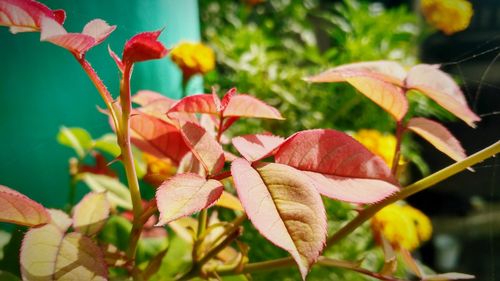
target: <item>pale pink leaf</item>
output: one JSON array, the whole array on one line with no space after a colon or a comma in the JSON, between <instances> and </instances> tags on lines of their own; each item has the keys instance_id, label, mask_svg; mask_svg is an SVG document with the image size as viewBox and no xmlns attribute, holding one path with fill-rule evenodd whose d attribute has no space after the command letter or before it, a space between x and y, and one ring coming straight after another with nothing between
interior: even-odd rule
<instances>
[{"instance_id":1,"label":"pale pink leaf","mask_svg":"<svg viewBox=\"0 0 500 281\"><path fill-rule=\"evenodd\" d=\"M457 161L463 160L466 156L463 148L458 140L442 125L434 121L420 117L410 119L407 125L408 129L416 133L429 142L435 147L439 150L447 155L454 160Z\"/></svg>"},{"instance_id":2,"label":"pale pink leaf","mask_svg":"<svg viewBox=\"0 0 500 281\"><path fill-rule=\"evenodd\" d=\"M82 34L92 36L95 40L95 45L99 44L107 38L116 28L116 26L111 26L101 19L94 19L86 24L83 29Z\"/></svg>"},{"instance_id":3,"label":"pale pink leaf","mask_svg":"<svg viewBox=\"0 0 500 281\"><path fill-rule=\"evenodd\" d=\"M262 235L274 244L290 253L298 266L304 280L310 268L315 262L323 249L326 238L326 216L320 195L314 188L309 179L301 172L289 166L274 163L258 164L255 169L247 160L240 158L232 162L231 170L238 196L249 218Z\"/></svg>"},{"instance_id":4,"label":"pale pink leaf","mask_svg":"<svg viewBox=\"0 0 500 281\"><path fill-rule=\"evenodd\" d=\"M133 95L131 101L141 106L145 106L150 103L159 100L164 100L166 104L166 102L170 103L170 105L174 105L175 101L157 92L148 90L140 90L134 95ZM167 109L166 111L163 113L166 113Z\"/></svg>"},{"instance_id":5,"label":"pale pink leaf","mask_svg":"<svg viewBox=\"0 0 500 281\"><path fill-rule=\"evenodd\" d=\"M375 155L347 134L333 130L325 129L317 129L298 132L287 139L279 148L275 155L275 162L288 165L303 171L323 174L323 178L315 177L314 183L322 194L336 199L359 203L367 203L379 201L397 191L397 182L391 174L390 170L381 158ZM366 191L362 193L362 183L366 183ZM369 179L372 181L355 181L355 179ZM389 183L376 183L375 180L383 181ZM335 191L328 192L328 189L335 189ZM381 189L374 191L375 186ZM364 197L357 196L364 193Z\"/></svg>"},{"instance_id":6,"label":"pale pink leaf","mask_svg":"<svg viewBox=\"0 0 500 281\"><path fill-rule=\"evenodd\" d=\"M20 255L21 273L24 280L79 280L102 281L107 280L107 268L101 250L91 239L76 232L66 234L53 224L48 224L38 228L31 228L26 234L23 240Z\"/></svg>"},{"instance_id":7,"label":"pale pink leaf","mask_svg":"<svg viewBox=\"0 0 500 281\"><path fill-rule=\"evenodd\" d=\"M313 181L315 186L320 193L325 196L343 201L356 203L367 204L377 202L393 194L397 189L394 185L385 181L373 179L357 178L342 177L306 171L302 171Z\"/></svg>"},{"instance_id":8,"label":"pale pink leaf","mask_svg":"<svg viewBox=\"0 0 500 281\"><path fill-rule=\"evenodd\" d=\"M0 26L9 26L11 33L36 31L40 30L41 24L41 20L44 18L50 18L61 24L64 23L65 17L65 12L62 10L52 10L37 1L27 0L2 0L0 3Z\"/></svg>"},{"instance_id":9,"label":"pale pink leaf","mask_svg":"<svg viewBox=\"0 0 500 281\"><path fill-rule=\"evenodd\" d=\"M431 275L425 275L423 279L421 280L426 281L439 281L458 280L473 279L476 277L473 275L465 274L461 273L452 272L448 273L439 274Z\"/></svg>"},{"instance_id":10,"label":"pale pink leaf","mask_svg":"<svg viewBox=\"0 0 500 281\"><path fill-rule=\"evenodd\" d=\"M424 94L436 102L444 108L465 122L471 127L475 127L474 121L475 122L482 120L468 107L467 102L461 90L454 80L447 74L439 69L439 66L433 65L421 64L411 68L406 79L406 88L414 89Z\"/></svg>"},{"instance_id":11,"label":"pale pink leaf","mask_svg":"<svg viewBox=\"0 0 500 281\"><path fill-rule=\"evenodd\" d=\"M60 232L65 233L73 223L73 220L69 217L67 213L63 212L62 210L54 209L48 209L48 211L50 215L50 224L54 225L58 228Z\"/></svg>"},{"instance_id":12,"label":"pale pink leaf","mask_svg":"<svg viewBox=\"0 0 500 281\"><path fill-rule=\"evenodd\" d=\"M73 211L73 224L75 231L83 234L88 236L92 236L98 233L104 226L109 216L110 210L110 204L108 200L105 192L91 192L86 195L75 207Z\"/></svg>"},{"instance_id":13,"label":"pale pink leaf","mask_svg":"<svg viewBox=\"0 0 500 281\"><path fill-rule=\"evenodd\" d=\"M0 221L5 222L28 226L36 226L45 224L50 221L50 216L43 206L24 195L10 188L0 185Z\"/></svg>"},{"instance_id":14,"label":"pale pink leaf","mask_svg":"<svg viewBox=\"0 0 500 281\"><path fill-rule=\"evenodd\" d=\"M276 108L268 105L262 101L254 97L249 95L240 94L231 96L229 101L223 112L223 117L245 117L258 118L273 119L282 120L284 119Z\"/></svg>"},{"instance_id":15,"label":"pale pink leaf","mask_svg":"<svg viewBox=\"0 0 500 281\"><path fill-rule=\"evenodd\" d=\"M370 77L350 77L345 80L359 91L378 105L390 114L397 120L399 121L406 115L408 108L408 102L404 94L402 89L389 83Z\"/></svg>"},{"instance_id":16,"label":"pale pink leaf","mask_svg":"<svg viewBox=\"0 0 500 281\"><path fill-rule=\"evenodd\" d=\"M402 86L406 75L406 71L399 63L391 61L372 61L370 62L361 62L342 65L305 79L306 81L315 82L341 82L346 81L347 78L356 77L368 77L396 85Z\"/></svg>"},{"instance_id":17,"label":"pale pink leaf","mask_svg":"<svg viewBox=\"0 0 500 281\"><path fill-rule=\"evenodd\" d=\"M130 118L130 125L132 132L132 143L143 151L153 155L159 158L169 158L177 165L184 155L189 152L189 148L184 141L180 131L174 126L152 116L142 113L137 112Z\"/></svg>"},{"instance_id":18,"label":"pale pink leaf","mask_svg":"<svg viewBox=\"0 0 500 281\"><path fill-rule=\"evenodd\" d=\"M285 141L283 138L278 136L261 134L256 135L249 135L234 137L232 140L233 145L244 158L250 162L254 162L262 159L268 156Z\"/></svg>"},{"instance_id":19,"label":"pale pink leaf","mask_svg":"<svg viewBox=\"0 0 500 281\"><path fill-rule=\"evenodd\" d=\"M160 213L159 221L157 225L163 225L182 217L190 215L201 210L209 207L215 203L221 196L223 191L223 185L219 181L213 180L208 180L196 174L189 173L187 174L179 174L164 182L158 189L156 193L156 198L158 209Z\"/></svg>"},{"instance_id":20,"label":"pale pink leaf","mask_svg":"<svg viewBox=\"0 0 500 281\"><path fill-rule=\"evenodd\" d=\"M181 125L181 131L185 142L190 147L191 151L201 163L209 175L213 175L219 172L223 168L224 162L224 153L221 145L216 141L214 137L207 132L204 128L197 124L192 122L186 122Z\"/></svg>"},{"instance_id":21,"label":"pale pink leaf","mask_svg":"<svg viewBox=\"0 0 500 281\"><path fill-rule=\"evenodd\" d=\"M192 152L188 152L181 160L178 167L177 172L177 174L188 173L193 173L199 175L205 178L207 174L203 166L199 160L194 156Z\"/></svg>"}]
</instances>

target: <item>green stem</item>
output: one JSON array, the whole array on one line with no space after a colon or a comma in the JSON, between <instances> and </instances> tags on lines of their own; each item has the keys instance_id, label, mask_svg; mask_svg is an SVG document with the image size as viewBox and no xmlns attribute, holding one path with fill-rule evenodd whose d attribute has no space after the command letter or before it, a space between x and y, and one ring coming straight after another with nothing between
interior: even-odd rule
<instances>
[{"instance_id":1,"label":"green stem","mask_svg":"<svg viewBox=\"0 0 500 281\"><path fill-rule=\"evenodd\" d=\"M202 209L204 210L201 210L198 216L198 224L197 237L198 239L203 236L205 231L207 227L208 217L208 210L206 209Z\"/></svg>"},{"instance_id":2,"label":"green stem","mask_svg":"<svg viewBox=\"0 0 500 281\"><path fill-rule=\"evenodd\" d=\"M132 70L132 66L127 66L124 71L120 86L120 100L122 111L120 126L117 130L118 140L121 150L121 159L125 168L128 185L132 200L134 217L133 224L130 236L129 248L126 255L131 259L134 258L143 225L141 217L143 211L141 195L134 163L130 138L130 116L131 110L130 79Z\"/></svg>"},{"instance_id":3,"label":"green stem","mask_svg":"<svg viewBox=\"0 0 500 281\"><path fill-rule=\"evenodd\" d=\"M405 127L402 122L403 121L398 121L396 126L396 145L392 163L391 172L394 177L397 177L398 168L399 164L399 160L401 155L401 146L403 134Z\"/></svg>"},{"instance_id":4,"label":"green stem","mask_svg":"<svg viewBox=\"0 0 500 281\"><path fill-rule=\"evenodd\" d=\"M318 265L328 266L333 267L350 270L354 271L367 276L381 280L390 281L401 281L403 280L390 276L386 276L379 273L370 271L366 269L359 267L359 265L344 261L340 260L337 260L321 256L318 260Z\"/></svg>"}]
</instances>

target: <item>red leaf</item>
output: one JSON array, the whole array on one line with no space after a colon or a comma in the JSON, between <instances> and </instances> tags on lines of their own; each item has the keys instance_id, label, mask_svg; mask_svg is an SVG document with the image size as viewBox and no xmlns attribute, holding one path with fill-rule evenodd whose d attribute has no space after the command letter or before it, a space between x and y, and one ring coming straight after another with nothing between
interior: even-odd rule
<instances>
[{"instance_id":1,"label":"red leaf","mask_svg":"<svg viewBox=\"0 0 500 281\"><path fill-rule=\"evenodd\" d=\"M50 217L46 210L43 206L20 193L7 187L0 185L0 222L6 222L28 226L37 226L45 224L50 221Z\"/></svg>"},{"instance_id":2,"label":"red leaf","mask_svg":"<svg viewBox=\"0 0 500 281\"><path fill-rule=\"evenodd\" d=\"M237 89L235 88L230 88L232 89L228 90L222 99L221 104L221 111L224 111L228 105L233 96L237 93Z\"/></svg>"},{"instance_id":3,"label":"red leaf","mask_svg":"<svg viewBox=\"0 0 500 281\"><path fill-rule=\"evenodd\" d=\"M358 77L368 77L396 85L402 86L406 75L405 69L398 63L391 61L372 61L370 62L362 62L342 65L331 69L314 76L306 78L305 81L316 82L341 82L346 81L347 78Z\"/></svg>"},{"instance_id":4,"label":"red leaf","mask_svg":"<svg viewBox=\"0 0 500 281\"><path fill-rule=\"evenodd\" d=\"M211 94L199 94L197 95L187 96L179 101L174 105L171 108L168 112L167 115L172 118L177 118L178 113L198 113L211 114L218 115L217 107Z\"/></svg>"},{"instance_id":5,"label":"red leaf","mask_svg":"<svg viewBox=\"0 0 500 281\"><path fill-rule=\"evenodd\" d=\"M246 160L239 158L232 162L231 170L238 196L249 218L262 235L274 244L290 253L296 262L304 280L312 264L317 260L317 259L324 246L326 237L326 217L321 198L307 177L300 172L289 166L272 163L263 163L255 168Z\"/></svg>"},{"instance_id":6,"label":"red leaf","mask_svg":"<svg viewBox=\"0 0 500 281\"><path fill-rule=\"evenodd\" d=\"M132 132L132 143L145 152L153 155L158 158L170 158L175 164L179 164L179 162L186 153L189 152L189 148L184 141L180 132L176 127L152 116L134 111L138 114L133 115L130 120L130 125Z\"/></svg>"},{"instance_id":7,"label":"red leaf","mask_svg":"<svg viewBox=\"0 0 500 281\"><path fill-rule=\"evenodd\" d=\"M396 181L391 174L390 170L381 158L372 153L359 143L349 136L341 132L325 129L300 131L287 139L280 147L275 155L275 161L305 171L323 174L324 177L320 178L313 176L318 189L324 196L330 196L335 199L346 200L357 203L368 203L378 201L397 191ZM366 179L385 181L390 184L379 183L375 193L373 187L365 186L366 190L362 192L359 188L363 188L363 183L373 183L373 181L366 181ZM335 191L326 191L335 187ZM363 192L364 196L357 196ZM342 180L339 178L347 178Z\"/></svg>"},{"instance_id":8,"label":"red leaf","mask_svg":"<svg viewBox=\"0 0 500 281\"><path fill-rule=\"evenodd\" d=\"M65 12L62 10L51 10L46 6L38 2L30 0L2 0L0 3L0 26L9 26L11 33L36 31L40 30L42 18L49 18L55 20L58 24L63 24L65 19Z\"/></svg>"},{"instance_id":9,"label":"red leaf","mask_svg":"<svg viewBox=\"0 0 500 281\"><path fill-rule=\"evenodd\" d=\"M278 136L268 135L258 135L250 135L235 137L232 140L233 145L244 158L250 162L258 161L268 156L281 145L284 141L284 139Z\"/></svg>"},{"instance_id":10,"label":"red leaf","mask_svg":"<svg viewBox=\"0 0 500 281\"><path fill-rule=\"evenodd\" d=\"M167 55L168 51L161 42L157 40L162 30L151 32L146 32L140 33L134 36L126 43L124 48L122 60L125 65L130 65L136 62L144 61L149 60L159 59Z\"/></svg>"},{"instance_id":11,"label":"red leaf","mask_svg":"<svg viewBox=\"0 0 500 281\"><path fill-rule=\"evenodd\" d=\"M225 109L223 112L223 117L247 117L258 118L275 119L282 120L284 119L276 108L268 105L262 101L252 96L248 95L241 94L232 96Z\"/></svg>"},{"instance_id":12,"label":"red leaf","mask_svg":"<svg viewBox=\"0 0 500 281\"><path fill-rule=\"evenodd\" d=\"M223 168L224 162L224 153L220 144L216 141L214 137L207 132L204 128L197 124L192 122L186 122L180 126L183 138L197 159L199 159L201 163L204 167L208 174L213 175L219 172Z\"/></svg>"},{"instance_id":13,"label":"red leaf","mask_svg":"<svg viewBox=\"0 0 500 281\"><path fill-rule=\"evenodd\" d=\"M447 155L455 161L459 161L467 157L460 143L445 127L438 123L434 121L424 118L419 117L417 118L413 118L408 122L407 127L431 143L435 147L439 150Z\"/></svg>"},{"instance_id":14,"label":"red leaf","mask_svg":"<svg viewBox=\"0 0 500 281\"><path fill-rule=\"evenodd\" d=\"M406 82L407 87L421 92L436 102L444 108L465 122L471 127L475 127L474 122L482 120L475 113L471 111L463 94L459 87L451 77L443 71L439 70L439 66L435 65L420 64L410 69Z\"/></svg>"},{"instance_id":15,"label":"red leaf","mask_svg":"<svg viewBox=\"0 0 500 281\"><path fill-rule=\"evenodd\" d=\"M157 225L163 225L182 217L190 215L201 210L209 207L215 203L220 197L224 189L221 182L214 180L208 180L196 174L188 173L190 174L179 174L164 182L158 189L156 193L157 206L160 213L160 218Z\"/></svg>"},{"instance_id":16,"label":"red leaf","mask_svg":"<svg viewBox=\"0 0 500 281\"><path fill-rule=\"evenodd\" d=\"M99 44L108 37L111 32L117 27L115 26L110 26L104 21L100 19L95 19L86 24L86 25L81 33L67 33L63 26L53 19L49 18L43 18L41 22L41 41L47 41L67 49L80 58L91 48Z\"/></svg>"}]
</instances>

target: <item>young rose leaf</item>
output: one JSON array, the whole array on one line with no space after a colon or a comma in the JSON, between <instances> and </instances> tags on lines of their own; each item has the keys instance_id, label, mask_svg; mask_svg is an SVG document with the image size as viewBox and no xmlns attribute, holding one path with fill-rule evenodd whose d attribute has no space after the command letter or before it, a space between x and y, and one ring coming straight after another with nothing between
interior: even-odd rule
<instances>
[{"instance_id":1,"label":"young rose leaf","mask_svg":"<svg viewBox=\"0 0 500 281\"><path fill-rule=\"evenodd\" d=\"M165 112L164 110L163 113L164 115L172 105L175 104L175 100L173 100L159 93L153 91L147 90L141 90L136 93L136 94L132 96L132 102L137 104L141 106L145 106L151 103L161 100L165 102L165 104L170 104L169 108L165 108Z\"/></svg>"},{"instance_id":2,"label":"young rose leaf","mask_svg":"<svg viewBox=\"0 0 500 281\"><path fill-rule=\"evenodd\" d=\"M432 275L428 275L424 276L423 281L439 281L458 280L473 279L476 277L473 275L465 274L461 273L451 272L449 273L440 274Z\"/></svg>"},{"instance_id":3,"label":"young rose leaf","mask_svg":"<svg viewBox=\"0 0 500 281\"><path fill-rule=\"evenodd\" d=\"M68 33L63 26L53 19L49 18L43 18L41 22L41 41L47 41L59 46L67 49L79 58L82 58L89 49L99 44L103 41L115 30L116 26L110 26L104 21L100 19L95 19L86 24L81 33Z\"/></svg>"},{"instance_id":4,"label":"young rose leaf","mask_svg":"<svg viewBox=\"0 0 500 281\"><path fill-rule=\"evenodd\" d=\"M95 193L96 192L91 192L84 197L75 207L73 213L73 222L74 229L78 232L88 236L92 236L97 233L102 229L105 224L110 212L110 204L108 201L107 196L105 192Z\"/></svg>"},{"instance_id":5,"label":"young rose leaf","mask_svg":"<svg viewBox=\"0 0 500 281\"><path fill-rule=\"evenodd\" d=\"M50 215L50 223L58 228L60 232L65 233L73 223L73 221L68 215L68 214L61 210L55 209L48 209L48 211Z\"/></svg>"},{"instance_id":6,"label":"young rose leaf","mask_svg":"<svg viewBox=\"0 0 500 281\"><path fill-rule=\"evenodd\" d=\"M80 175L81 179L89 186L89 188L95 192L101 193L105 192L107 198L112 205L121 207L128 210L132 210L132 203L129 191L127 187L121 183L118 179L111 177L103 175L99 175L88 173L84 173Z\"/></svg>"},{"instance_id":7,"label":"young rose leaf","mask_svg":"<svg viewBox=\"0 0 500 281\"><path fill-rule=\"evenodd\" d=\"M279 111L275 108L252 96L243 94L233 95L229 101L223 112L223 117L241 117L258 118L271 119L284 120Z\"/></svg>"},{"instance_id":8,"label":"young rose leaf","mask_svg":"<svg viewBox=\"0 0 500 281\"><path fill-rule=\"evenodd\" d=\"M126 65L131 66L132 63L163 58L168 52L164 45L157 39L162 31L163 30L151 32L146 32L140 33L132 37L125 45L122 58L122 62Z\"/></svg>"},{"instance_id":9,"label":"young rose leaf","mask_svg":"<svg viewBox=\"0 0 500 281\"><path fill-rule=\"evenodd\" d=\"M283 143L275 154L275 162L288 165L305 172L314 182L320 193L331 198L356 203L371 203L379 201L397 191L396 181L391 174L390 170L381 158L375 155L351 137L342 132L326 129L317 129L298 132L290 137Z\"/></svg>"},{"instance_id":10,"label":"young rose leaf","mask_svg":"<svg viewBox=\"0 0 500 281\"><path fill-rule=\"evenodd\" d=\"M445 127L438 123L434 121L420 117L410 119L407 125L408 129L416 133L429 142L435 147L439 150L447 155L455 161L459 161L467 157L460 143Z\"/></svg>"},{"instance_id":11,"label":"young rose leaf","mask_svg":"<svg viewBox=\"0 0 500 281\"><path fill-rule=\"evenodd\" d=\"M92 147L93 145L93 141L91 136L85 129L79 128L68 128L63 126L61 127L57 136L57 139L60 144L70 147L74 149L79 158L83 158Z\"/></svg>"},{"instance_id":12,"label":"young rose leaf","mask_svg":"<svg viewBox=\"0 0 500 281\"><path fill-rule=\"evenodd\" d=\"M89 238L79 233L74 232L67 234L63 232L53 224L48 224L38 228L31 228L26 234L23 240L20 256L21 272L23 280L89 280L96 281L107 280L107 268L100 248Z\"/></svg>"},{"instance_id":13,"label":"young rose leaf","mask_svg":"<svg viewBox=\"0 0 500 281\"><path fill-rule=\"evenodd\" d=\"M471 111L463 94L459 87L449 75L439 69L439 66L433 65L421 64L411 68L406 79L406 84L407 88L414 89L424 94L436 102L444 108L465 122L471 127L475 127L474 121L475 122L482 120L475 113Z\"/></svg>"},{"instance_id":14,"label":"young rose leaf","mask_svg":"<svg viewBox=\"0 0 500 281\"><path fill-rule=\"evenodd\" d=\"M258 135L248 135L236 137L235 136L232 140L233 145L244 158L250 162L258 161L268 156L285 141L280 136L256 134Z\"/></svg>"},{"instance_id":15,"label":"young rose leaf","mask_svg":"<svg viewBox=\"0 0 500 281\"><path fill-rule=\"evenodd\" d=\"M187 152L189 152L189 148L184 141L180 131L173 125L165 122L159 119L149 115L135 111L137 114L133 115L130 120L130 125L132 132L132 143L144 152L151 154L158 158L169 158L177 165Z\"/></svg>"},{"instance_id":16,"label":"young rose leaf","mask_svg":"<svg viewBox=\"0 0 500 281\"><path fill-rule=\"evenodd\" d=\"M233 96L235 96L237 93L237 89L235 88L230 88L232 89L228 90L224 96L221 101L221 107L220 111L225 111L229 103Z\"/></svg>"},{"instance_id":17,"label":"young rose leaf","mask_svg":"<svg viewBox=\"0 0 500 281\"><path fill-rule=\"evenodd\" d=\"M196 113L211 114L216 115L218 114L218 110L213 97L211 94L200 94L196 95L188 96L180 100L175 104L171 107L167 114L169 117L178 119L179 113Z\"/></svg>"},{"instance_id":18,"label":"young rose leaf","mask_svg":"<svg viewBox=\"0 0 500 281\"><path fill-rule=\"evenodd\" d=\"M317 83L324 82L342 82L351 77L369 77L395 85L402 86L407 73L406 71L399 63L391 61L373 61L369 62L361 62L342 65L331 69L314 76L306 78L304 80Z\"/></svg>"},{"instance_id":19,"label":"young rose leaf","mask_svg":"<svg viewBox=\"0 0 500 281\"><path fill-rule=\"evenodd\" d=\"M276 245L289 252L297 264L304 280L311 266L317 259L324 246L326 237L326 217L324 208L321 198L318 193L310 183L309 179L299 171L289 166L274 163L258 164L255 169L247 160L240 158L232 162L231 170L238 196L250 220L263 236Z\"/></svg>"},{"instance_id":20,"label":"young rose leaf","mask_svg":"<svg viewBox=\"0 0 500 281\"><path fill-rule=\"evenodd\" d=\"M187 145L190 147L191 151L201 163L209 175L212 175L217 173L223 168L225 160L224 159L224 153L221 145L216 141L214 137L207 132L204 128L197 124L192 122L186 122L181 125L181 129L182 135Z\"/></svg>"},{"instance_id":21,"label":"young rose leaf","mask_svg":"<svg viewBox=\"0 0 500 281\"><path fill-rule=\"evenodd\" d=\"M390 114L397 120L400 121L405 115L408 109L408 102L401 88L380 80L369 77L350 77L345 79L359 91L378 105Z\"/></svg>"},{"instance_id":22,"label":"young rose leaf","mask_svg":"<svg viewBox=\"0 0 500 281\"><path fill-rule=\"evenodd\" d=\"M157 190L156 195L157 206L160 213L159 221L157 225L163 225L182 217L190 215L201 210L209 207L214 204L217 199L222 195L223 189L223 185L219 181L213 180L208 180L196 174L189 173L187 174L179 174L164 182Z\"/></svg>"},{"instance_id":23,"label":"young rose leaf","mask_svg":"<svg viewBox=\"0 0 500 281\"><path fill-rule=\"evenodd\" d=\"M52 10L38 2L30 0L2 0L0 3L0 26L9 26L12 33L23 32L40 31L41 20L46 17L54 20L60 24L63 24L66 16L64 10Z\"/></svg>"},{"instance_id":24,"label":"young rose leaf","mask_svg":"<svg viewBox=\"0 0 500 281\"><path fill-rule=\"evenodd\" d=\"M46 210L43 206L24 195L14 190L0 184L0 222L5 222L28 226L30 227L42 225L47 223L50 221L50 217Z\"/></svg>"}]
</instances>

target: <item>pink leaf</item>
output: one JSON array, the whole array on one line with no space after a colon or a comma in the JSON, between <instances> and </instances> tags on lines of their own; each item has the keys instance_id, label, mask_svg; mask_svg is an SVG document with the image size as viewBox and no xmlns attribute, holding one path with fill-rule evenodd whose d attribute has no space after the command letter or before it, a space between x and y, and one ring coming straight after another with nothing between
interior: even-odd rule
<instances>
[{"instance_id":1,"label":"pink leaf","mask_svg":"<svg viewBox=\"0 0 500 281\"><path fill-rule=\"evenodd\" d=\"M439 67L435 65L420 64L410 69L406 82L407 87L421 92L436 102L444 108L465 122L471 127L475 127L474 122L480 121L480 117L471 111L461 90L452 78L447 74L439 69Z\"/></svg>"},{"instance_id":2,"label":"pink leaf","mask_svg":"<svg viewBox=\"0 0 500 281\"><path fill-rule=\"evenodd\" d=\"M182 135L186 143L190 148L193 153L201 162L208 174L213 175L219 172L223 168L224 162L224 153L220 144L216 141L214 137L207 132L204 128L197 124L192 122L186 122L181 125L181 129Z\"/></svg>"},{"instance_id":3,"label":"pink leaf","mask_svg":"<svg viewBox=\"0 0 500 281\"><path fill-rule=\"evenodd\" d=\"M369 77L350 77L345 79L359 91L378 105L393 116L396 120L400 121L405 115L408 109L408 102L401 88L380 80Z\"/></svg>"},{"instance_id":4,"label":"pink leaf","mask_svg":"<svg viewBox=\"0 0 500 281\"><path fill-rule=\"evenodd\" d=\"M250 135L235 137L232 140L233 145L244 158L250 162L258 161L268 156L277 148L284 142L284 139L278 136L268 135L261 135Z\"/></svg>"},{"instance_id":5,"label":"pink leaf","mask_svg":"<svg viewBox=\"0 0 500 281\"><path fill-rule=\"evenodd\" d=\"M218 115L217 107L211 94L200 94L196 95L188 96L179 101L171 107L167 114L169 117L174 118L179 115L176 113L198 113L211 114Z\"/></svg>"},{"instance_id":6,"label":"pink leaf","mask_svg":"<svg viewBox=\"0 0 500 281\"><path fill-rule=\"evenodd\" d=\"M214 204L217 199L221 196L224 188L220 182L215 180L208 180L196 174L189 173L187 174L179 174L164 182L158 189L156 193L157 206L160 213L159 221L157 225L163 225L182 217L190 215L201 210L209 207Z\"/></svg>"},{"instance_id":7,"label":"pink leaf","mask_svg":"<svg viewBox=\"0 0 500 281\"><path fill-rule=\"evenodd\" d=\"M189 152L189 148L184 141L180 132L176 127L152 116L137 112L130 118L130 124L132 132L132 143L143 151L159 158L169 158L177 165L184 155Z\"/></svg>"},{"instance_id":8,"label":"pink leaf","mask_svg":"<svg viewBox=\"0 0 500 281\"><path fill-rule=\"evenodd\" d=\"M237 93L237 89L235 88L230 88L232 89L228 90L222 99L221 104L221 111L224 111L227 107L229 103L233 96Z\"/></svg>"},{"instance_id":9,"label":"pink leaf","mask_svg":"<svg viewBox=\"0 0 500 281\"><path fill-rule=\"evenodd\" d=\"M109 45L108 46L108 51L111 57L114 61L121 73L123 73L125 69L125 67L122 62L120 57L113 51Z\"/></svg>"},{"instance_id":10,"label":"pink leaf","mask_svg":"<svg viewBox=\"0 0 500 281\"><path fill-rule=\"evenodd\" d=\"M248 95L241 94L239 95L235 95L231 97L223 113L223 117L245 117L258 118L275 119L282 120L284 119L276 108L268 105L262 101L252 96Z\"/></svg>"},{"instance_id":11,"label":"pink leaf","mask_svg":"<svg viewBox=\"0 0 500 281\"><path fill-rule=\"evenodd\" d=\"M88 236L92 236L98 233L104 226L109 216L110 210L110 204L108 200L105 192L98 193L92 192L86 195L75 207L73 211L74 229L78 232L84 234Z\"/></svg>"},{"instance_id":12,"label":"pink leaf","mask_svg":"<svg viewBox=\"0 0 500 281\"><path fill-rule=\"evenodd\" d=\"M408 122L407 127L411 130L416 133L429 142L435 147L439 150L447 155L455 161L459 161L467 157L460 143L445 127L438 123L434 121L424 118L419 117L417 118L413 118Z\"/></svg>"},{"instance_id":13,"label":"pink leaf","mask_svg":"<svg viewBox=\"0 0 500 281\"><path fill-rule=\"evenodd\" d=\"M65 12L62 10L52 10L38 2L30 0L2 0L0 3L0 26L10 26L11 33L37 31L41 29L41 22L43 18L50 18L63 25L65 18Z\"/></svg>"},{"instance_id":14,"label":"pink leaf","mask_svg":"<svg viewBox=\"0 0 500 281\"><path fill-rule=\"evenodd\" d=\"M153 91L147 90L141 90L136 93L136 94L132 96L132 102L133 102L140 105L141 106L145 106L151 103L159 100L163 100L170 103L172 106L175 102L175 101L159 93Z\"/></svg>"},{"instance_id":15,"label":"pink leaf","mask_svg":"<svg viewBox=\"0 0 500 281\"><path fill-rule=\"evenodd\" d=\"M324 246L326 238L326 217L321 198L308 179L304 174L289 166L272 163L261 164L255 168L246 160L239 158L232 162L231 171L239 198L249 218L262 235L277 246L289 252L297 263L304 280L311 266L316 261Z\"/></svg>"},{"instance_id":16,"label":"pink leaf","mask_svg":"<svg viewBox=\"0 0 500 281\"><path fill-rule=\"evenodd\" d=\"M0 185L0 222L6 222L28 226L37 226L45 224L50 221L50 217L46 210L43 206L20 193L7 187Z\"/></svg>"},{"instance_id":17,"label":"pink leaf","mask_svg":"<svg viewBox=\"0 0 500 281\"><path fill-rule=\"evenodd\" d=\"M402 86L406 75L405 69L398 63L391 61L373 61L369 62L361 62L342 65L331 69L314 76L306 78L305 81L316 82L341 82L346 81L347 78L358 77L367 77L372 78L399 86Z\"/></svg>"},{"instance_id":18,"label":"pink leaf","mask_svg":"<svg viewBox=\"0 0 500 281\"><path fill-rule=\"evenodd\" d=\"M349 136L341 132L327 129L317 129L298 132L287 139L280 147L275 155L275 162L288 165L303 171L324 174L321 178L313 176L317 188L324 196L330 196L335 199L358 203L368 203L378 201L397 191L396 181L391 174L390 170L381 158L372 153L359 143ZM357 196L364 193L360 190L363 183L373 184L376 179L390 184L376 183L377 188L374 192L374 186L367 186L363 196ZM372 179L369 181L355 181L355 179ZM328 193L327 189L336 189Z\"/></svg>"},{"instance_id":19,"label":"pink leaf","mask_svg":"<svg viewBox=\"0 0 500 281\"><path fill-rule=\"evenodd\" d=\"M167 55L168 51L165 47L158 39L159 36L162 30L151 32L146 32L140 33L134 36L128 41L126 43L124 48L122 60L124 64L129 66L134 63L149 60L159 59Z\"/></svg>"},{"instance_id":20,"label":"pink leaf","mask_svg":"<svg viewBox=\"0 0 500 281\"><path fill-rule=\"evenodd\" d=\"M82 33L67 33L63 26L53 19L49 18L43 18L41 22L41 41L47 41L67 49L80 58L91 48L99 44L108 37L111 32L117 27L115 26L109 26L105 21L98 19L93 20L85 26Z\"/></svg>"}]
</instances>

